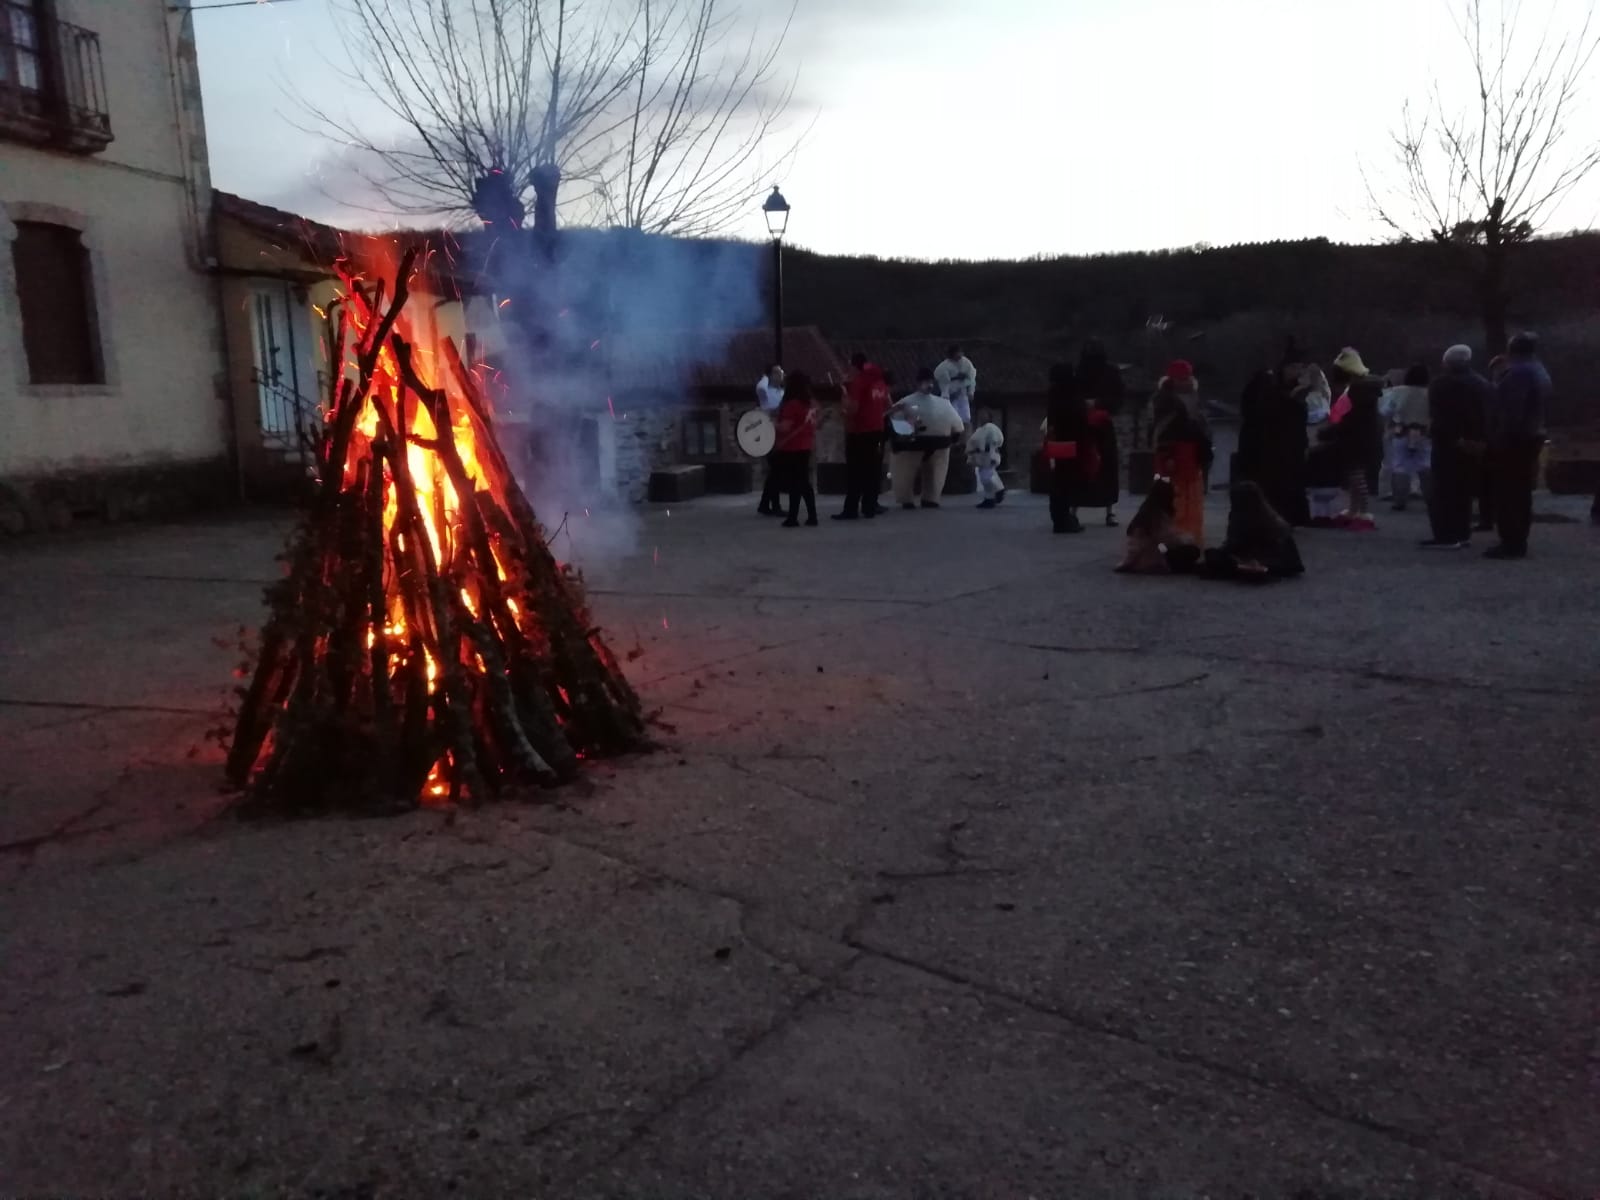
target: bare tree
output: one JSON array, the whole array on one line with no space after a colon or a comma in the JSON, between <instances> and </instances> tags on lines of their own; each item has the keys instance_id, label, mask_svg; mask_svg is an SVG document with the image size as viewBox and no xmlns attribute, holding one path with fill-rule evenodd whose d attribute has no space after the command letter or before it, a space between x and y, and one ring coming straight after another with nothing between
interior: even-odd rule
<instances>
[{"instance_id":1,"label":"bare tree","mask_svg":"<svg viewBox=\"0 0 1600 1200\"><path fill-rule=\"evenodd\" d=\"M639 0L642 40L636 79L630 91L623 130L596 174L595 196L605 222L650 232L705 236L719 231L747 208L768 181L767 174L792 158L799 142L782 143L781 126L793 95L793 75L786 84L780 79L780 56L794 9L777 37L764 45L755 31L742 43L735 41L733 23L715 0Z\"/></svg>"},{"instance_id":2,"label":"bare tree","mask_svg":"<svg viewBox=\"0 0 1600 1200\"><path fill-rule=\"evenodd\" d=\"M522 224L531 198L537 227L553 227L558 185L571 181L562 204L580 217L659 233L704 234L721 227L766 181L757 175L793 91L776 79L784 32L764 48L753 34L741 51L729 52L734 25L719 9L720 0L339 0L337 10L354 80L396 123L400 135L388 138L317 109L315 123L354 151L354 171L391 211L405 215L475 214L490 224Z\"/></svg>"},{"instance_id":3,"label":"bare tree","mask_svg":"<svg viewBox=\"0 0 1600 1200\"><path fill-rule=\"evenodd\" d=\"M1428 240L1469 253L1477 274L1485 336L1491 352L1504 346L1507 335L1511 257L1517 246L1528 241L1544 226L1564 198L1600 164L1600 139L1592 126L1580 128L1582 87L1600 44L1591 4L1581 21L1561 32L1549 22L1534 37L1524 24L1521 0L1464 0L1456 25L1469 59L1473 91L1466 103L1448 101L1445 86L1435 81L1420 115L1408 104L1399 129L1392 136L1400 175L1383 195L1368 181L1368 195L1377 218L1404 240Z\"/></svg>"},{"instance_id":4,"label":"bare tree","mask_svg":"<svg viewBox=\"0 0 1600 1200\"><path fill-rule=\"evenodd\" d=\"M400 136L387 139L317 109L316 122L356 152L355 171L391 209L402 215L477 214L485 221L521 224L530 194L553 215L555 188L562 172L595 152L620 126L613 110L641 65L632 25L612 3L548 0L341 0L336 10L353 80L399 124Z\"/></svg>"}]
</instances>

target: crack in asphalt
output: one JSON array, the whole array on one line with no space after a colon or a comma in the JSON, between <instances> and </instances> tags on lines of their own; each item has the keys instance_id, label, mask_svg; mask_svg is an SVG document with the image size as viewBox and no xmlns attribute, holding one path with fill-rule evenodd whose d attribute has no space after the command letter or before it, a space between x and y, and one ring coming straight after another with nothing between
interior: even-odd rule
<instances>
[{"instance_id":1,"label":"crack in asphalt","mask_svg":"<svg viewBox=\"0 0 1600 1200\"><path fill-rule=\"evenodd\" d=\"M598 1163L565 1177L569 1183L610 1165L672 1112L727 1073L741 1058L793 1023L809 1005L840 984L843 976L865 956L892 964L1060 1022L1081 1033L1107 1039L1165 1061L1200 1069L1217 1077L1290 1099L1316 1115L1364 1130L1499 1185L1514 1187L1543 1200L1565 1200L1562 1194L1543 1182L1510 1175L1450 1153L1422 1134L1329 1099L1291 1078L1262 1074L1198 1052L1147 1040L1131 1028L1118 1026L1065 1006L1053 1005L995 983L879 946L863 937L875 909L894 898L881 895L864 895L853 918L840 930L817 930L772 913L769 905L759 899L685 879L619 852L564 834L529 826L533 834L621 865L638 874L696 894L734 904L741 912L741 926L749 912L764 911L800 932L825 939L854 953L824 977L757 944L757 951L788 962L809 978L824 980L791 1003L768 1028L738 1046L728 1060L675 1095L637 1126L624 1145ZM978 870L935 871L929 878L974 876ZM963 823L958 821L949 832L953 834Z\"/></svg>"},{"instance_id":2,"label":"crack in asphalt","mask_svg":"<svg viewBox=\"0 0 1600 1200\"><path fill-rule=\"evenodd\" d=\"M1269 668L1302 672L1312 670L1322 673L1396 685L1560 698L1590 698L1600 693L1600 688L1576 688L1548 687L1504 681L1486 681L1444 676L1431 676L1318 661L1227 655L1212 651L1186 650L1179 645L1083 646L1025 642L974 633L968 636L1010 647L1046 653L1093 656L1174 657L1230 666Z\"/></svg>"}]
</instances>

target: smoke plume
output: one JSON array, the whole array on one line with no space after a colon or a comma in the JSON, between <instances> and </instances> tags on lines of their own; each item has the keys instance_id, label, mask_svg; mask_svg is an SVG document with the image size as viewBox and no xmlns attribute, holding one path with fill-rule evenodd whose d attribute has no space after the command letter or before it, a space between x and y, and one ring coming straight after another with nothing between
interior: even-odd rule
<instances>
[{"instance_id":1,"label":"smoke plume","mask_svg":"<svg viewBox=\"0 0 1600 1200\"><path fill-rule=\"evenodd\" d=\"M563 557L582 566L595 566L633 552L650 465L677 455L682 411L692 398L695 371L720 359L733 333L763 320L764 255L749 244L665 238L620 230L565 230L549 242L533 231L477 235L475 273L484 292L472 305L471 326L484 334L483 356L500 368L506 389L501 405L525 489Z\"/></svg>"}]
</instances>

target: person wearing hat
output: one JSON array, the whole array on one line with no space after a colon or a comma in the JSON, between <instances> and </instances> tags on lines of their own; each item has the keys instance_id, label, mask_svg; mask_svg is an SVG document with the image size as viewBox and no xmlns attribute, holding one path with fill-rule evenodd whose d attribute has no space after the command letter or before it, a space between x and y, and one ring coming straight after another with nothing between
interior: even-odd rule
<instances>
[{"instance_id":1,"label":"person wearing hat","mask_svg":"<svg viewBox=\"0 0 1600 1200\"><path fill-rule=\"evenodd\" d=\"M1383 454L1383 430L1378 408L1382 383L1372 377L1358 351L1347 346L1335 359L1328 373L1333 388L1338 394L1330 412L1330 425L1319 433L1319 441L1331 451L1334 463L1349 495L1349 506L1334 522L1341 527L1359 531L1375 531L1376 522L1371 511L1370 497Z\"/></svg>"}]
</instances>

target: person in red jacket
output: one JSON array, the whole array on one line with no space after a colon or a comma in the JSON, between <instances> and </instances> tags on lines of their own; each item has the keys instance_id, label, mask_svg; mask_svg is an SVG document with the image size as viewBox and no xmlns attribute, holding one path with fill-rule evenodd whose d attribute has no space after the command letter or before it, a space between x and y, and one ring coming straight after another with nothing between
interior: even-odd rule
<instances>
[{"instance_id":1,"label":"person in red jacket","mask_svg":"<svg viewBox=\"0 0 1600 1200\"><path fill-rule=\"evenodd\" d=\"M881 369L859 352L852 356L853 374L846 387L843 406L846 435L846 492L843 510L832 519L839 520L872 519L884 510L879 503L883 473L882 462L885 420L891 401L889 386Z\"/></svg>"},{"instance_id":2,"label":"person in red jacket","mask_svg":"<svg viewBox=\"0 0 1600 1200\"><path fill-rule=\"evenodd\" d=\"M789 498L787 519L781 524L788 528L797 527L800 502L804 501L807 512L807 526L818 525L814 490L811 481L811 460L815 442L817 411L809 378L804 372L796 371L788 377L783 399L776 413L776 437L772 467L778 475L780 489L787 491Z\"/></svg>"}]
</instances>

